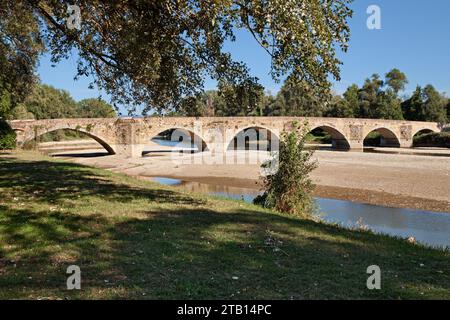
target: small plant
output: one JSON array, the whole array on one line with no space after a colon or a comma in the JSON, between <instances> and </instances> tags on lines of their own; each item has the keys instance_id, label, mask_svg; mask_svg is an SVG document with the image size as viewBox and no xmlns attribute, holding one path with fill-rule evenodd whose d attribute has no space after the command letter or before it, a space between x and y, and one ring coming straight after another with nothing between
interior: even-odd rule
<instances>
[{"instance_id":1,"label":"small plant","mask_svg":"<svg viewBox=\"0 0 450 320\"><path fill-rule=\"evenodd\" d=\"M277 211L304 217L310 217L315 209L312 193L314 186L310 177L310 173L317 167L317 163L311 159L314 151L305 149L305 144L308 132L307 123L301 127L295 122L291 132L283 132L280 141L278 156L278 169L275 173L270 174L263 178L264 189L265 191L263 195L256 198L254 203Z\"/></svg>"}]
</instances>

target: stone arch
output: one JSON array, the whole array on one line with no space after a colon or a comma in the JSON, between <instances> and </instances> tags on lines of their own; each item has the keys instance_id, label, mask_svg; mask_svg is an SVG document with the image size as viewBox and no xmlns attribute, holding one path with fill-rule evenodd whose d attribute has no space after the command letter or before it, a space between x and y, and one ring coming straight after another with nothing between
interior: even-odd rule
<instances>
[{"instance_id":1,"label":"stone arch","mask_svg":"<svg viewBox=\"0 0 450 320\"><path fill-rule=\"evenodd\" d=\"M384 147L390 147L399 148L401 145L399 137L397 136L395 132L388 128L384 127L379 127L371 130L364 135L363 145L366 146L371 144L367 140L368 136L372 133L375 132L379 134L380 136L379 146Z\"/></svg>"},{"instance_id":2,"label":"stone arch","mask_svg":"<svg viewBox=\"0 0 450 320\"><path fill-rule=\"evenodd\" d=\"M22 146L26 143L43 135L47 133L50 133L59 130L66 130L83 133L93 139L97 142L111 155L117 154L113 148L110 144L100 137L88 131L81 128L62 127L58 127L56 128L51 128L47 130L39 131L39 134L34 135L36 134L33 133L31 134L23 140L21 144Z\"/></svg>"},{"instance_id":3,"label":"stone arch","mask_svg":"<svg viewBox=\"0 0 450 320\"><path fill-rule=\"evenodd\" d=\"M151 140L165 132L173 130L172 136L170 138L171 141L175 141L180 142L187 140L191 142L191 145L195 145L200 153L208 150L208 145L205 139L199 134L188 128L172 126L167 126L169 127L158 128L158 130L150 133L150 140Z\"/></svg>"},{"instance_id":4,"label":"stone arch","mask_svg":"<svg viewBox=\"0 0 450 320\"><path fill-rule=\"evenodd\" d=\"M426 127L427 128L421 128L414 131L413 131L412 135L413 139L417 134L421 133L426 134L431 133L435 133L436 131L430 128Z\"/></svg>"},{"instance_id":5,"label":"stone arch","mask_svg":"<svg viewBox=\"0 0 450 320\"><path fill-rule=\"evenodd\" d=\"M235 130L231 138L227 138L227 141L225 145L227 150L238 150L239 145L243 143L246 150L250 149L248 144L251 138L256 138L257 142L255 150L272 151L277 151L279 144L279 134L274 130L264 126L258 125L251 125ZM266 148L262 147L260 142L264 140L269 142Z\"/></svg>"},{"instance_id":6,"label":"stone arch","mask_svg":"<svg viewBox=\"0 0 450 320\"><path fill-rule=\"evenodd\" d=\"M311 127L312 128L308 131L310 132L317 129L321 129L326 132L331 136L332 142L332 146L334 149L341 150L349 150L350 148L350 144L348 140L344 134L342 132L335 128L329 125L318 125Z\"/></svg>"}]
</instances>

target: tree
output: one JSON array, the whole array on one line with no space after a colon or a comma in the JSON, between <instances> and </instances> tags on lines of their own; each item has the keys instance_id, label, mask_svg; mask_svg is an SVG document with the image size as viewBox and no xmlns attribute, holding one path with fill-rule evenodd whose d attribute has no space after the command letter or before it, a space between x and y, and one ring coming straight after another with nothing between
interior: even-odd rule
<instances>
[{"instance_id":1,"label":"tree","mask_svg":"<svg viewBox=\"0 0 450 320\"><path fill-rule=\"evenodd\" d=\"M360 113L359 99L358 95L359 93L359 89L357 85L353 84L347 88L346 92L344 92L343 96L347 103L349 108L353 110L353 116L358 117Z\"/></svg>"},{"instance_id":2,"label":"tree","mask_svg":"<svg viewBox=\"0 0 450 320\"><path fill-rule=\"evenodd\" d=\"M219 95L217 90L208 90L207 92L201 93L194 97L186 97L182 100L177 109L167 115L179 115L195 117L200 117L215 116L216 110L221 110L226 108L224 99Z\"/></svg>"},{"instance_id":3,"label":"tree","mask_svg":"<svg viewBox=\"0 0 450 320\"><path fill-rule=\"evenodd\" d=\"M308 131L306 123L301 130L298 125L294 123L293 130L289 133L283 132L280 142L278 156L278 167L276 172L268 175L263 179L265 191L263 195L255 199L255 203L268 208L272 208L280 212L306 217L310 216L314 209L314 202L311 195L314 186L310 177L310 173L317 167L317 163L311 160L313 154L313 150L305 150L305 144ZM266 162L265 166L269 165Z\"/></svg>"},{"instance_id":4,"label":"tree","mask_svg":"<svg viewBox=\"0 0 450 320\"><path fill-rule=\"evenodd\" d=\"M411 97L403 102L401 106L404 117L406 120L415 121L421 120L421 116L420 114L423 107L424 102L423 99L422 88L419 86L417 86Z\"/></svg>"},{"instance_id":5,"label":"tree","mask_svg":"<svg viewBox=\"0 0 450 320\"><path fill-rule=\"evenodd\" d=\"M15 133L8 124L7 122L2 119L0 119L0 150L10 149L14 149L16 145L16 135Z\"/></svg>"},{"instance_id":6,"label":"tree","mask_svg":"<svg viewBox=\"0 0 450 320\"><path fill-rule=\"evenodd\" d=\"M10 113L10 118L13 119L35 119L35 118L34 114L28 111L27 107L24 103L20 103L15 106Z\"/></svg>"},{"instance_id":7,"label":"tree","mask_svg":"<svg viewBox=\"0 0 450 320\"><path fill-rule=\"evenodd\" d=\"M329 107L324 115L328 117L343 118L351 118L355 117L354 110L354 109L351 105L347 99L343 98L340 96L334 96L331 101Z\"/></svg>"},{"instance_id":8,"label":"tree","mask_svg":"<svg viewBox=\"0 0 450 320\"><path fill-rule=\"evenodd\" d=\"M403 102L402 107L406 119L416 121L425 121L445 123L447 120L447 107L448 99L440 93L431 85L427 85L424 89L418 86L410 98Z\"/></svg>"},{"instance_id":9,"label":"tree","mask_svg":"<svg viewBox=\"0 0 450 320\"><path fill-rule=\"evenodd\" d=\"M0 107L0 118L8 118L10 111L25 98L36 79L34 73L37 60L39 55L43 51L43 46L38 32L39 28L38 21L27 3L20 1L1 1L0 4Z\"/></svg>"},{"instance_id":10,"label":"tree","mask_svg":"<svg viewBox=\"0 0 450 320\"><path fill-rule=\"evenodd\" d=\"M0 119L2 118L6 118L8 114L12 108L11 96L10 92L5 89L1 92L0 93Z\"/></svg>"},{"instance_id":11,"label":"tree","mask_svg":"<svg viewBox=\"0 0 450 320\"><path fill-rule=\"evenodd\" d=\"M234 41L236 29L246 29L254 38L256 43L263 47L271 59L271 76L277 80L287 77L306 80L312 87L320 88L320 94L326 95L329 90L329 77L339 79L339 61L336 56L336 47L345 51L349 40L349 28L346 21L353 15L348 5L352 0L337 0L327 1L307 0L303 1L281 0L265 1L245 0L233 1L227 0L205 1L196 0L142 1L118 1L82 0L76 2L80 9L82 17L80 30L68 27L67 1L29 1L3 0L1 5L2 15L12 16L17 23L13 26L25 35L32 25L39 39L43 40L55 63L78 51L77 76L93 76L95 84L112 96L114 103L133 106L142 105L144 110L171 111L186 97L195 97L203 88L204 77L208 74L212 79L238 84L251 77L247 67L241 62L236 62L223 48L226 41ZM28 61L26 65L30 70L34 67L34 51L24 51L24 55ZM6 29L1 35L10 36L16 29Z\"/></svg>"},{"instance_id":12,"label":"tree","mask_svg":"<svg viewBox=\"0 0 450 320\"><path fill-rule=\"evenodd\" d=\"M407 82L406 75L397 69L393 69L387 73L384 82L378 74L373 74L371 78L366 80L358 95L360 108L359 112L359 116L363 118L392 119L395 120L401 120L403 117L401 106L401 101L398 95L399 91L403 89Z\"/></svg>"},{"instance_id":13,"label":"tree","mask_svg":"<svg viewBox=\"0 0 450 320\"><path fill-rule=\"evenodd\" d=\"M393 90L388 89L387 91L381 92L378 98L377 104L372 114L373 118L381 119L402 120L403 118L402 110L401 105L401 101Z\"/></svg>"},{"instance_id":14,"label":"tree","mask_svg":"<svg viewBox=\"0 0 450 320\"><path fill-rule=\"evenodd\" d=\"M408 82L406 75L398 69L394 68L385 75L385 83L393 90L396 95L401 91L404 90L405 87Z\"/></svg>"},{"instance_id":15,"label":"tree","mask_svg":"<svg viewBox=\"0 0 450 320\"><path fill-rule=\"evenodd\" d=\"M220 116L255 116L262 115L263 106L264 88L258 83L256 78L251 79L247 79L240 83L236 84L232 84L224 81L220 81L218 87L218 94L223 100L223 104L215 105L215 115Z\"/></svg>"},{"instance_id":16,"label":"tree","mask_svg":"<svg viewBox=\"0 0 450 320\"><path fill-rule=\"evenodd\" d=\"M359 113L361 118L375 118L376 109L378 105L378 98L381 92L382 92L382 88L384 84L379 75L374 73L371 78L366 80L363 86L359 91L358 96L360 107L360 111Z\"/></svg>"},{"instance_id":17,"label":"tree","mask_svg":"<svg viewBox=\"0 0 450 320\"><path fill-rule=\"evenodd\" d=\"M101 99L89 98L91 99L83 99L77 103L77 117L84 118L107 118L116 117L117 113L111 105Z\"/></svg>"},{"instance_id":18,"label":"tree","mask_svg":"<svg viewBox=\"0 0 450 320\"><path fill-rule=\"evenodd\" d=\"M423 92L425 99L423 106L419 114L420 119L424 121L429 121L443 123L447 123L446 105L447 107L447 99L441 94L431 85L427 85L424 89Z\"/></svg>"},{"instance_id":19,"label":"tree","mask_svg":"<svg viewBox=\"0 0 450 320\"><path fill-rule=\"evenodd\" d=\"M274 115L316 117L322 116L324 109L324 104L316 95L313 88L305 81L295 81L292 79L288 79L284 84L277 95L276 100L272 108L274 111Z\"/></svg>"},{"instance_id":20,"label":"tree","mask_svg":"<svg viewBox=\"0 0 450 320\"><path fill-rule=\"evenodd\" d=\"M32 113L35 119L44 119L67 118L74 118L78 117L77 106L76 102L70 95L70 93L64 90L57 89L51 86L43 84L38 84L33 87L32 93L25 99L24 104L26 105L28 112Z\"/></svg>"},{"instance_id":21,"label":"tree","mask_svg":"<svg viewBox=\"0 0 450 320\"><path fill-rule=\"evenodd\" d=\"M450 122L450 99L448 99L447 108L447 121Z\"/></svg>"}]
</instances>

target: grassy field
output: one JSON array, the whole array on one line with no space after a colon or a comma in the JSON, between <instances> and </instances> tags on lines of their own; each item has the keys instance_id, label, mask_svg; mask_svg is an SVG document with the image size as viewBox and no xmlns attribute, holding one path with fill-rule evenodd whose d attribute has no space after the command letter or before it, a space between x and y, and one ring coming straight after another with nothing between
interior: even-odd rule
<instances>
[{"instance_id":1,"label":"grassy field","mask_svg":"<svg viewBox=\"0 0 450 320\"><path fill-rule=\"evenodd\" d=\"M167 187L102 170L56 160L29 152L0 155L0 299L77 299L81 298L182 299L283 299L350 298L393 299L450 298L450 253L426 248L399 240L362 231L354 231L270 212L242 202L185 193L173 188ZM82 290L66 291L66 268L73 264L80 265L82 274ZM379 265L382 271L382 290L369 291L366 287L367 267L374 264Z\"/></svg>"}]
</instances>

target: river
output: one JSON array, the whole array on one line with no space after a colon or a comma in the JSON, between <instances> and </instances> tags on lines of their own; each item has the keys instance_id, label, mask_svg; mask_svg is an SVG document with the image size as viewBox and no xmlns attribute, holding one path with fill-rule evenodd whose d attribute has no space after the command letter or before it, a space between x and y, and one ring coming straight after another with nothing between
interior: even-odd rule
<instances>
[{"instance_id":1,"label":"river","mask_svg":"<svg viewBox=\"0 0 450 320\"><path fill-rule=\"evenodd\" d=\"M403 238L414 237L416 241L433 247L450 248L450 214L416 210L384 207L340 200L317 198L315 199L318 209L316 213L324 222L335 223L348 228L364 226L375 232L399 237ZM152 180L161 184L176 186L189 191L202 193L234 199L242 200L251 203L254 198L260 193L258 190L211 184L187 181L162 177L153 177Z\"/></svg>"}]
</instances>

